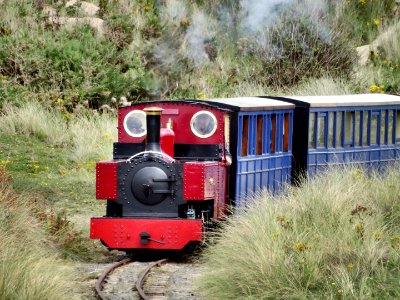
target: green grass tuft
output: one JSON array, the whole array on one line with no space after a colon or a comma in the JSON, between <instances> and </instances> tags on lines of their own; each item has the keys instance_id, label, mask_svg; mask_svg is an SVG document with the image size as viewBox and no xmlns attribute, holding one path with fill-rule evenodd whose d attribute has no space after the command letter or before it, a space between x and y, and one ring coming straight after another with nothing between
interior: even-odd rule
<instances>
[{"instance_id":1,"label":"green grass tuft","mask_svg":"<svg viewBox=\"0 0 400 300\"><path fill-rule=\"evenodd\" d=\"M275 198L268 195L259 196L248 210L230 218L218 235L216 244L208 247L203 258L204 266L201 287L207 298L218 299L367 299L394 299L400 297L399 283L400 279L400 229L398 225L400 221L400 173L395 169L390 170L384 177L375 174L370 177L360 170L351 168L344 170L333 170L312 180L305 181L300 188L292 188L287 195Z\"/></svg>"}]
</instances>

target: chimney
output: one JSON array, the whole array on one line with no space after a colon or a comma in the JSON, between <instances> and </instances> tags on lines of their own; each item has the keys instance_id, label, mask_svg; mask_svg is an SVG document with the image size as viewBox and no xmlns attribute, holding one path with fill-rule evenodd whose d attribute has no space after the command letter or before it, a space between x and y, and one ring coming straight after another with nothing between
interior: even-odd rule
<instances>
[{"instance_id":1,"label":"chimney","mask_svg":"<svg viewBox=\"0 0 400 300\"><path fill-rule=\"evenodd\" d=\"M147 133L146 142L146 146L145 150L148 151L152 151L161 152L160 142L161 114L163 110L162 108L156 107L150 107L143 109L146 114L146 125Z\"/></svg>"}]
</instances>

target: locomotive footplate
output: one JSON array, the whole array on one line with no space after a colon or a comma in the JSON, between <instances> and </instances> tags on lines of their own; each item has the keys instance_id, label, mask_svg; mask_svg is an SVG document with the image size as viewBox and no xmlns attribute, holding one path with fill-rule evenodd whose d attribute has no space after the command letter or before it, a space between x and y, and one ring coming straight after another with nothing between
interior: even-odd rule
<instances>
[{"instance_id":1,"label":"locomotive footplate","mask_svg":"<svg viewBox=\"0 0 400 300\"><path fill-rule=\"evenodd\" d=\"M198 242L202 241L202 220L174 219L148 219L126 218L91 218L90 239L101 239L110 249L161 249L178 250L182 249L190 242Z\"/></svg>"}]
</instances>

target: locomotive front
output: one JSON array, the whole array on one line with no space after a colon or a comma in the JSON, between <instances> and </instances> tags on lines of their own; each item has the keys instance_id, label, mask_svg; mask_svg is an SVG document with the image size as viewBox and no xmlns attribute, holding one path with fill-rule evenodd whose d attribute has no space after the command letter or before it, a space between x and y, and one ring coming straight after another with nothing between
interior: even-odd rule
<instances>
[{"instance_id":1,"label":"locomotive front","mask_svg":"<svg viewBox=\"0 0 400 300\"><path fill-rule=\"evenodd\" d=\"M153 106L138 110L134 110L136 119L141 116L141 112L145 113L146 130L140 128L140 121L125 116L124 127L130 126L131 136L136 137L143 136L143 141L135 143L121 143L114 147L114 161L98 162L96 166L96 198L107 200L107 211L105 217L91 219L90 238L99 239L109 248L122 250L149 249L179 250L192 242L201 242L204 219L214 213L215 205L226 205L220 201L213 201L225 193L225 165L218 161L202 161L194 160L190 161L174 158L175 134L170 124L166 123L166 128L162 128L161 121L162 108ZM194 180L201 186L202 190L196 192L196 186L189 183ZM120 152L130 153L129 157L119 154ZM216 207L217 211L221 211L221 207Z\"/></svg>"}]
</instances>

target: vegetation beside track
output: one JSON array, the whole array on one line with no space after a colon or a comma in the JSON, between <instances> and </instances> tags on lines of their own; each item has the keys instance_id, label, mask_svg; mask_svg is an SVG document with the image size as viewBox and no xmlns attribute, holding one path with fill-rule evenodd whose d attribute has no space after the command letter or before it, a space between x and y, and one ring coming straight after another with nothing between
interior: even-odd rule
<instances>
[{"instance_id":1,"label":"vegetation beside track","mask_svg":"<svg viewBox=\"0 0 400 300\"><path fill-rule=\"evenodd\" d=\"M29 1L10 0L2 2L0 17L0 106L6 101L19 105L33 99L54 107L61 101L70 114L78 104L84 104L96 108L122 96L134 101L158 98L167 99L181 97L197 98L251 95L310 93L304 86L313 85L319 86L329 78L334 89L317 89L315 93L375 92L398 93L400 89L399 73L400 69L399 44L400 39L398 18L400 11L398 2L394 0L373 1L369 0L313 1L299 0L296 6L290 1L234 1L224 0L202 1L167 0L113 1L67 1L33 0ZM370 44L365 49L365 64L359 66L356 48ZM88 2L98 5L98 10L87 13L82 7Z\"/></svg>"},{"instance_id":2,"label":"vegetation beside track","mask_svg":"<svg viewBox=\"0 0 400 300\"><path fill-rule=\"evenodd\" d=\"M383 176L379 174L366 175L364 171L353 167L342 169L333 169L313 179L306 180L297 188L290 188L287 194L276 197L268 195L257 195L248 209L231 217L222 225L215 242L206 249L203 259L204 267L201 282L201 289L207 299L381 299L396 299L400 297L399 285L400 281L400 177L399 166L395 165Z\"/></svg>"},{"instance_id":3,"label":"vegetation beside track","mask_svg":"<svg viewBox=\"0 0 400 300\"><path fill-rule=\"evenodd\" d=\"M55 16L69 19L85 17L82 11L83 0L67 7L67 0L0 1L2 8L0 14L0 168L13 176L12 192L36 198L35 210L44 212L42 217L31 211L28 217L11 224L29 228L29 223L34 222L39 241L55 251L54 256L67 258L64 263L102 259L101 246L88 240L88 219L94 215L101 215L104 210L103 202L94 200L94 161L110 158L112 153L112 141L116 141L115 114L96 115L92 110L109 103L113 98L127 97L131 102L157 98L168 99L179 97L199 98L253 95L280 95L284 94L309 95L358 93L359 92L400 93L400 54L399 4L395 0L373 1L368 0L340 1L301 1L294 9L291 1L218 1L149 0L127 1L87 1L98 5L100 9L95 16L105 23L103 35L90 25L81 23L71 29L49 17L49 11L55 12ZM366 65L358 65L355 48L367 44ZM280 4L267 18L254 14L270 8L270 2ZM256 21L256 28L248 28L249 15ZM36 266L33 258L27 261L26 269ZM13 227L5 227L3 234L13 233ZM256 31L267 32L263 40ZM282 17L271 22L270 15ZM10 275L5 268L0 276ZM11 297L24 298L22 293ZM378 46L372 46L382 36ZM54 267L61 262L54 259ZM252 9L261 4L263 9ZM7 254L18 256L18 251ZM263 45L260 40L272 42ZM44 267L39 273L48 272ZM29 253L21 251L27 258Z\"/></svg>"},{"instance_id":4,"label":"vegetation beside track","mask_svg":"<svg viewBox=\"0 0 400 300\"><path fill-rule=\"evenodd\" d=\"M7 299L75 299L75 295L71 291L71 283L73 279L73 269L62 261L58 251L54 246L53 240L49 239L47 230L56 231L68 228L49 211L45 210L39 199L35 196L16 193L11 186L13 178L0 166L0 238L2 246L0 250L0 299Z\"/></svg>"}]
</instances>

